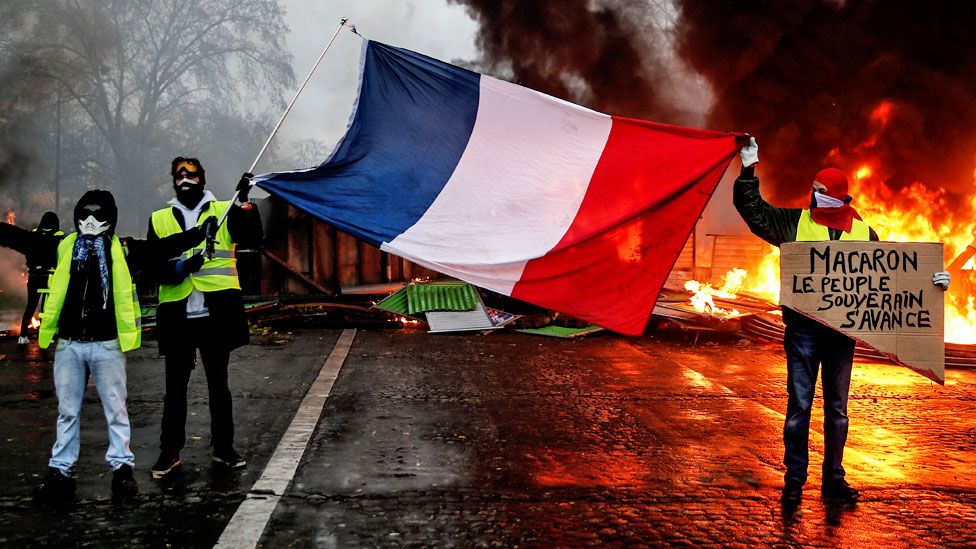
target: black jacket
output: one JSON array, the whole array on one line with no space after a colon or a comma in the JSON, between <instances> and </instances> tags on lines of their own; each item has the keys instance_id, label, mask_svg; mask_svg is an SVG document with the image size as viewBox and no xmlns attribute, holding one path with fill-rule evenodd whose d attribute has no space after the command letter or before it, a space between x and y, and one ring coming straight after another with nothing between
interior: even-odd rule
<instances>
[{"instance_id":1,"label":"black jacket","mask_svg":"<svg viewBox=\"0 0 976 549\"><path fill-rule=\"evenodd\" d=\"M733 193L733 204L750 229L756 236L773 245L778 246L786 242L796 241L797 227L802 212L802 208L781 208L772 206L762 198L759 188L759 180L756 176L753 167L743 168L734 184ZM828 228L829 235L831 240L837 240L841 237L842 231L836 229ZM875 241L879 240L877 233L870 227L870 240Z\"/></svg>"},{"instance_id":2,"label":"black jacket","mask_svg":"<svg viewBox=\"0 0 976 549\"><path fill-rule=\"evenodd\" d=\"M249 343L249 331L244 312L241 290L222 290L203 294L207 308L211 333L207 334L208 340L228 351ZM171 351L183 347L189 339L187 333L186 299L160 304L157 310L157 327L160 354L165 355ZM227 218L228 230L238 248L254 248L260 245L263 235L263 231L257 207L245 210L236 205L231 208ZM173 263L170 259L179 254L160 256L166 260L157 270L160 275L157 279L168 283L173 282ZM147 236L149 242L159 238L150 219ZM177 208L173 208L174 215L180 226L186 229L182 213Z\"/></svg>"},{"instance_id":3,"label":"black jacket","mask_svg":"<svg viewBox=\"0 0 976 549\"><path fill-rule=\"evenodd\" d=\"M65 234L55 235L55 231L41 230L30 231L7 223L0 223L0 246L11 248L25 256L25 260L30 274L47 275L53 270L57 263L56 252L58 243L64 238Z\"/></svg>"}]
</instances>

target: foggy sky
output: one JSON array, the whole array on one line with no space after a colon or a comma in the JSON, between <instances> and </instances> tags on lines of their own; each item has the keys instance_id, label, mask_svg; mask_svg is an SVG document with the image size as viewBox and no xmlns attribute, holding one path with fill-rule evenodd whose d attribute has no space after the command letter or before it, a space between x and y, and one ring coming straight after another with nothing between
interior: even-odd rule
<instances>
[{"instance_id":1,"label":"foggy sky","mask_svg":"<svg viewBox=\"0 0 976 549\"><path fill-rule=\"evenodd\" d=\"M438 0L411 1L295 0L281 0L286 12L286 22L291 30L287 39L292 55L297 88L344 16L367 38L406 48L447 61L469 61L478 57L474 41L478 26L461 7ZM343 30L315 73L312 79L286 120L276 142L282 148L305 139L321 140L331 149L344 134L356 93L361 39L347 30ZM272 171L295 168L297 166L274 166L262 161L258 171ZM320 158L325 161L328 150Z\"/></svg>"}]
</instances>

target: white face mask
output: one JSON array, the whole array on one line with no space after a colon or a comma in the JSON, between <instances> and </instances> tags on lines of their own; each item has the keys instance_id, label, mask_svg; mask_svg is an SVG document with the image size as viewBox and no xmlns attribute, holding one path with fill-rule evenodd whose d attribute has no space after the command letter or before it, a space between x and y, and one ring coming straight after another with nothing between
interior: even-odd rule
<instances>
[{"instance_id":1,"label":"white face mask","mask_svg":"<svg viewBox=\"0 0 976 549\"><path fill-rule=\"evenodd\" d=\"M100 235L109 229L109 223L97 220L92 214L88 218L78 221L78 226L79 232L83 235Z\"/></svg>"},{"instance_id":2,"label":"white face mask","mask_svg":"<svg viewBox=\"0 0 976 549\"><path fill-rule=\"evenodd\" d=\"M200 185L200 182L194 180L189 178L184 178L177 182L176 186L178 187L182 187L185 185L195 186Z\"/></svg>"},{"instance_id":3,"label":"white face mask","mask_svg":"<svg viewBox=\"0 0 976 549\"><path fill-rule=\"evenodd\" d=\"M837 208L842 206L846 203L843 201L815 191L814 195L817 207L820 208Z\"/></svg>"}]
</instances>

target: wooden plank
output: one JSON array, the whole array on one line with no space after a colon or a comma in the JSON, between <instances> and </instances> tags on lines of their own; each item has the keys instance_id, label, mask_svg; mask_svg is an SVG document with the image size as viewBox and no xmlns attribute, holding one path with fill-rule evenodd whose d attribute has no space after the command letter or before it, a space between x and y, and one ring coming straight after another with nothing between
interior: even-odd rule
<instances>
[{"instance_id":1,"label":"wooden plank","mask_svg":"<svg viewBox=\"0 0 976 549\"><path fill-rule=\"evenodd\" d=\"M379 249L367 243L359 241L360 277L360 284L375 284L381 282L383 277L383 272L381 264L381 253Z\"/></svg>"},{"instance_id":2,"label":"wooden plank","mask_svg":"<svg viewBox=\"0 0 976 549\"><path fill-rule=\"evenodd\" d=\"M295 208L289 207L288 211L287 252L286 259L290 272L298 273L307 278L310 270L308 253L309 241L309 235L308 216ZM286 279L285 288L287 293L292 294L303 295L308 293L307 286L303 283L292 278Z\"/></svg>"},{"instance_id":3,"label":"wooden plank","mask_svg":"<svg viewBox=\"0 0 976 549\"><path fill-rule=\"evenodd\" d=\"M338 285L336 266L336 245L335 228L315 219L312 224L312 268L310 278L314 280L319 284L326 287L334 287Z\"/></svg>"},{"instance_id":4,"label":"wooden plank","mask_svg":"<svg viewBox=\"0 0 976 549\"><path fill-rule=\"evenodd\" d=\"M336 230L337 237L336 242L336 253L338 268L338 281L340 286L356 286L360 285L359 269L359 241L352 236L340 230Z\"/></svg>"},{"instance_id":5,"label":"wooden plank","mask_svg":"<svg viewBox=\"0 0 976 549\"><path fill-rule=\"evenodd\" d=\"M304 283L313 288L326 295L334 295L333 291L325 287L320 285L316 282L303 274L292 269L292 267L283 259L278 257L273 253L267 250L262 250L263 255L274 263L280 266Z\"/></svg>"}]
</instances>

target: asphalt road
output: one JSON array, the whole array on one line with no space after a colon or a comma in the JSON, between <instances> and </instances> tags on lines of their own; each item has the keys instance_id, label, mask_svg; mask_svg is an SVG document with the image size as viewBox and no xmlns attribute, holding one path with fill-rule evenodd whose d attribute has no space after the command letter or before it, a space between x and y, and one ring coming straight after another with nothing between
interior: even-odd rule
<instances>
[{"instance_id":1,"label":"asphalt road","mask_svg":"<svg viewBox=\"0 0 976 549\"><path fill-rule=\"evenodd\" d=\"M361 331L356 334L293 479L265 526L259 543L266 547L445 545L553 546L643 544L938 547L976 545L976 371L950 371L942 388L905 369L884 365L856 364L850 406L852 427L845 461L850 482L865 492L857 506L828 506L819 499L820 401L815 404L810 480L802 506L785 514L779 503L785 394L781 349L734 340L691 342L678 333L631 339L604 333L566 341L514 333L482 335L431 335L418 331ZM105 429L96 393L90 388L85 405L77 503L57 510L38 506L31 495L46 467L57 415L49 364L38 360L34 349L22 353L10 342L0 342L0 437L6 459L0 465L0 542L21 545L85 545L212 546L245 498L265 498L252 490L339 336L339 331L303 330L288 343L245 347L234 354L231 369L239 450L252 460L242 473L226 473L210 465L205 381L201 370L193 374L184 475L166 484L150 479L147 470L155 458L163 387L162 363L151 346L129 356L129 390L140 497L120 505L109 500L110 473L104 463Z\"/></svg>"}]
</instances>

